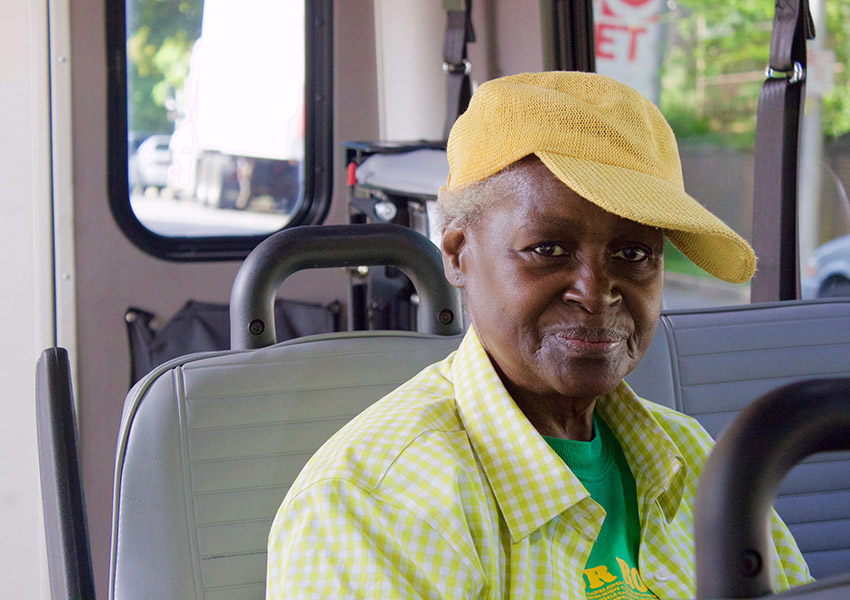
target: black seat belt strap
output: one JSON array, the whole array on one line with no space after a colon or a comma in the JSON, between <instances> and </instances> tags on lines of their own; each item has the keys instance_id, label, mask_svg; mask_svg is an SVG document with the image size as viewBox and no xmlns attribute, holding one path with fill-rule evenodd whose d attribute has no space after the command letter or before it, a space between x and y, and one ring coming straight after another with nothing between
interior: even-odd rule
<instances>
[{"instance_id":1,"label":"black seat belt strap","mask_svg":"<svg viewBox=\"0 0 850 600\"><path fill-rule=\"evenodd\" d=\"M445 34L443 54L443 68L447 75L446 85L447 101L446 120L443 137L447 140L449 132L457 117L466 110L471 96L470 64L467 58L467 43L475 41L471 18L471 0L443 0L443 6L447 14L447 25Z\"/></svg>"},{"instance_id":2,"label":"black seat belt strap","mask_svg":"<svg viewBox=\"0 0 850 600\"><path fill-rule=\"evenodd\" d=\"M756 132L753 219L753 246L759 259L758 270L753 280L751 291L751 302L761 302L796 299L799 294L799 257L797 239L797 159L800 122L804 100L806 63L806 40L814 38L814 27L807 0L777 0L771 42L770 58L759 100Z\"/></svg>"}]
</instances>

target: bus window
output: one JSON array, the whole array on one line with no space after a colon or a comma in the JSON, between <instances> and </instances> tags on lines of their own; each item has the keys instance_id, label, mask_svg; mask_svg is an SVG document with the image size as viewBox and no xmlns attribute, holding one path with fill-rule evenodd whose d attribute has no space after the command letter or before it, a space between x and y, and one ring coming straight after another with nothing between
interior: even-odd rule
<instances>
[{"instance_id":1,"label":"bus window","mask_svg":"<svg viewBox=\"0 0 850 600\"><path fill-rule=\"evenodd\" d=\"M801 290L803 298L850 296L850 203L847 191L850 187L850 90L847 67L850 56L850 40L846 26L850 10L850 0L821 0L810 3L818 37L809 43L805 114L803 119L800 149L799 213L801 273Z\"/></svg>"},{"instance_id":2,"label":"bus window","mask_svg":"<svg viewBox=\"0 0 850 600\"><path fill-rule=\"evenodd\" d=\"M679 141L686 189L746 238L752 239L752 211L755 128L759 94L768 60L774 7L771 3L755 3L732 0L709 2L698 0L594 0L596 70L630 84L657 103L675 131ZM850 41L845 25L850 14L850 0L815 0L810 3L818 37L809 42L805 110L802 121L799 166L799 243L802 298L850 296L850 203L847 192L850 177L850 92L845 65L850 57ZM667 246L665 306L675 308L745 303L749 300L748 285L737 286L718 281L684 260L675 248Z\"/></svg>"},{"instance_id":3,"label":"bus window","mask_svg":"<svg viewBox=\"0 0 850 600\"><path fill-rule=\"evenodd\" d=\"M745 238L752 239L752 210L755 128L758 97L769 53L773 3L648 0L643 1L597 0L594 4L596 71L627 82L658 104L677 135L687 191ZM669 243L665 249L665 307L677 308L749 303L749 284L736 285L717 280L692 264Z\"/></svg>"},{"instance_id":4,"label":"bus window","mask_svg":"<svg viewBox=\"0 0 850 600\"><path fill-rule=\"evenodd\" d=\"M127 0L124 6L110 3L111 74L110 139L110 194L113 213L127 236L147 251L166 258L239 259L268 234L288 226L322 222L330 203L331 111L331 2L256 0L236 3L211 0Z\"/></svg>"}]
</instances>

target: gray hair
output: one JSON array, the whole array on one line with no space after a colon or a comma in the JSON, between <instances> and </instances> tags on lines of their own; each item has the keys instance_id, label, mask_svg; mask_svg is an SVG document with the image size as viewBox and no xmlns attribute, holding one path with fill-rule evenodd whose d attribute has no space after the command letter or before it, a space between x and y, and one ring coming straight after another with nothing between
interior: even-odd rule
<instances>
[{"instance_id":1,"label":"gray hair","mask_svg":"<svg viewBox=\"0 0 850 600\"><path fill-rule=\"evenodd\" d=\"M487 206L493 204L506 189L516 192L520 191L522 186L512 173L519 165L539 159L533 155L529 155L509 165L500 171L482 180L455 190L449 190L446 186L440 189L438 195L436 221L434 229L442 232L450 223L463 227L474 226Z\"/></svg>"}]
</instances>

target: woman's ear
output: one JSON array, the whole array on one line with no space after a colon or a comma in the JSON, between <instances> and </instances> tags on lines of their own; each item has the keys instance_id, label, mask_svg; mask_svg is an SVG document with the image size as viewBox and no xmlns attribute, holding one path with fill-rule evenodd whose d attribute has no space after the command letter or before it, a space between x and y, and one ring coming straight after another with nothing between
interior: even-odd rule
<instances>
[{"instance_id":1,"label":"woman's ear","mask_svg":"<svg viewBox=\"0 0 850 600\"><path fill-rule=\"evenodd\" d=\"M442 235L441 246L444 269L445 275L450 284L456 288L463 289L465 284L464 270L465 264L465 258L464 254L467 248L467 239L465 230L461 227L458 227L455 222L451 222L445 227Z\"/></svg>"}]
</instances>

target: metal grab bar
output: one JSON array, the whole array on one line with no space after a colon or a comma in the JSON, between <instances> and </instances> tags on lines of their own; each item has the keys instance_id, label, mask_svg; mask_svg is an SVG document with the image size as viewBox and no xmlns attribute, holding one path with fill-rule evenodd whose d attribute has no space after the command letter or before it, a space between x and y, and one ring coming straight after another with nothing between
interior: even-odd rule
<instances>
[{"instance_id":1,"label":"metal grab bar","mask_svg":"<svg viewBox=\"0 0 850 600\"><path fill-rule=\"evenodd\" d=\"M230 308L232 349L256 349L276 343L273 306L277 290L285 279L296 271L313 268L346 267L385 265L397 267L411 279L419 295L418 328L423 332L442 335L455 335L462 332L460 293L445 280L440 252L430 240L409 228L392 224L364 224L354 225L297 227L274 234L257 246L246 259L236 276L231 293Z\"/></svg>"},{"instance_id":2,"label":"metal grab bar","mask_svg":"<svg viewBox=\"0 0 850 600\"><path fill-rule=\"evenodd\" d=\"M699 481L695 513L695 529L697 596L699 600L727 598L755 598L772 593L768 561L770 556L770 509L780 482L791 468L805 457L819 452L850 449L850 377L796 382L770 392L744 410L717 443L709 458ZM803 598L809 585L781 594ZM830 580L826 580L812 586L822 587Z\"/></svg>"}]
</instances>

